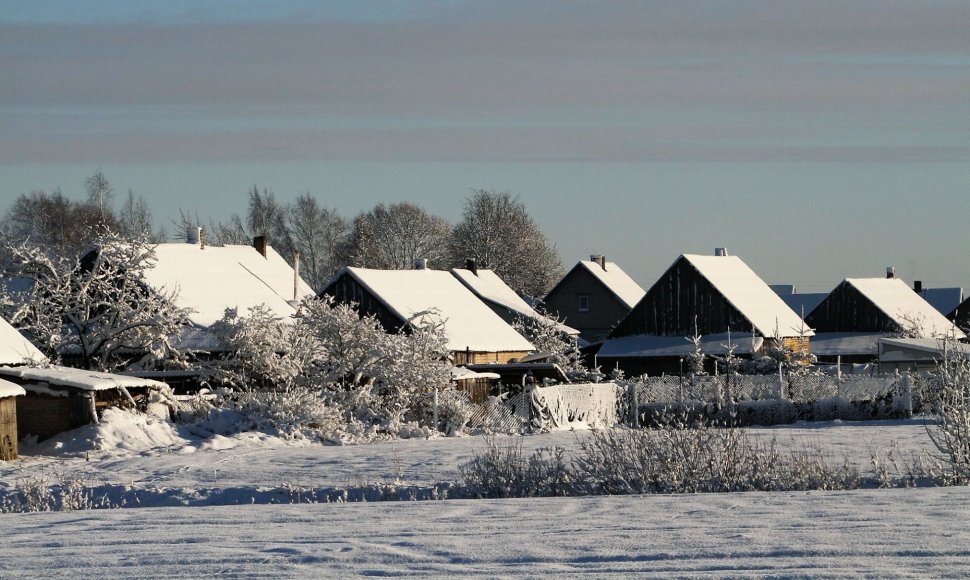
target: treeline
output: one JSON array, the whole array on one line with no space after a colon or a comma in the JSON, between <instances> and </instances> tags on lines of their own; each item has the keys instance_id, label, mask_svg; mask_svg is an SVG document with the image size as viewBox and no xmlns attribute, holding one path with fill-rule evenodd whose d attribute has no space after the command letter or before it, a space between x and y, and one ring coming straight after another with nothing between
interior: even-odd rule
<instances>
[{"instance_id":1,"label":"treeline","mask_svg":"<svg viewBox=\"0 0 970 580\"><path fill-rule=\"evenodd\" d=\"M250 244L254 236L266 236L273 247L292 264L295 253L299 251L301 274L314 289L319 289L336 270L345 265L381 269L410 269L417 258L426 258L434 268L462 267L471 258L479 267L492 269L514 289L527 296L541 297L564 274L557 250L528 213L523 203L509 192L474 190L466 197L461 218L456 225L412 203L381 204L348 219L307 192L290 203L279 203L272 191L254 186L248 191L246 215L235 214L205 223L190 211L183 210L166 224L155 223L148 202L129 190L119 201L107 178L99 171L85 181L85 198L80 201L70 199L59 190L21 193L3 215L0 232L8 243L15 245L30 243L58 256L78 256L89 248L91 242L106 231L131 239L145 239L155 242L181 239L188 226L205 227L209 245Z\"/></svg>"}]
</instances>

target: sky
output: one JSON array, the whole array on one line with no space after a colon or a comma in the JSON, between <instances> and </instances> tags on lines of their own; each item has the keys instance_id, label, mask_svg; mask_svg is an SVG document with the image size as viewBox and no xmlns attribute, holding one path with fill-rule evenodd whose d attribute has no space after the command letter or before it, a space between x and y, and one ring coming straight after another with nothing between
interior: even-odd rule
<instances>
[{"instance_id":1,"label":"sky","mask_svg":"<svg viewBox=\"0 0 970 580\"><path fill-rule=\"evenodd\" d=\"M887 266L927 287L970 286L967 223L970 205L970 1L627 1L626 2L422 0L303 2L236 0L146 2L133 0L0 2L0 206L6 207L22 192L58 189L81 200L86 177L101 169L118 192L130 190L148 200L157 224L170 223L182 209L207 221L245 212L247 192L255 183L284 203L306 192L348 217L382 203L408 201L455 222L472 188L514 192L554 243L567 267L591 254L604 254L648 288L681 253L711 253L716 246L740 256L769 283L794 283L801 292L828 292L844 277L883 276Z\"/></svg>"}]
</instances>

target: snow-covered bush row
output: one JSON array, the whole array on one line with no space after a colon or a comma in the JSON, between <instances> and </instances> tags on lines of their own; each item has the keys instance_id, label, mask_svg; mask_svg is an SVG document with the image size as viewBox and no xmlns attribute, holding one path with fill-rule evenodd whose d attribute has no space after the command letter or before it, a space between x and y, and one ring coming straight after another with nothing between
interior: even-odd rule
<instances>
[{"instance_id":1,"label":"snow-covered bush row","mask_svg":"<svg viewBox=\"0 0 970 580\"><path fill-rule=\"evenodd\" d=\"M719 428L705 423L690 425L683 416L668 415L666 424L660 428L640 430L616 429L596 431L580 442L578 451L570 457L562 448L541 449L526 456L520 445L501 446L494 440L486 440L486 449L460 468L466 493L485 498L606 495L653 493L834 490L881 487L949 485L955 482L945 472L918 458L900 463L893 457L872 453L872 472L862 473L847 461L831 464L820 448L806 447L782 451L774 443L751 439L741 428Z\"/></svg>"}]
</instances>

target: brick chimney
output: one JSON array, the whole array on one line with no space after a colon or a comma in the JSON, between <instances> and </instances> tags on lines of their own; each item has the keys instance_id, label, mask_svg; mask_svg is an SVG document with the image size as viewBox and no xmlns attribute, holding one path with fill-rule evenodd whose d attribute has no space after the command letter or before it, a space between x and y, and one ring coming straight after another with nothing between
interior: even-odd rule
<instances>
[{"instance_id":1,"label":"brick chimney","mask_svg":"<svg viewBox=\"0 0 970 580\"><path fill-rule=\"evenodd\" d=\"M465 269L470 271L477 276L477 264L475 259L466 259Z\"/></svg>"},{"instance_id":2,"label":"brick chimney","mask_svg":"<svg viewBox=\"0 0 970 580\"><path fill-rule=\"evenodd\" d=\"M914 281L914 291L919 294L922 294L923 290L922 281L918 280Z\"/></svg>"},{"instance_id":3,"label":"brick chimney","mask_svg":"<svg viewBox=\"0 0 970 580\"><path fill-rule=\"evenodd\" d=\"M886 278L888 279L892 279L896 278L896 275L895 268L891 266L886 268Z\"/></svg>"},{"instance_id":4,"label":"brick chimney","mask_svg":"<svg viewBox=\"0 0 970 580\"><path fill-rule=\"evenodd\" d=\"M268 245L266 236L257 236L253 238L253 246L263 257L267 257L267 249Z\"/></svg>"},{"instance_id":5,"label":"brick chimney","mask_svg":"<svg viewBox=\"0 0 970 580\"><path fill-rule=\"evenodd\" d=\"M591 255L590 260L595 263L599 264L601 268L605 271L606 269L606 257L603 255Z\"/></svg>"},{"instance_id":6,"label":"brick chimney","mask_svg":"<svg viewBox=\"0 0 970 580\"><path fill-rule=\"evenodd\" d=\"M414 261L414 268L412 269L419 270L423 270L427 269L428 265L428 260L425 258L416 258Z\"/></svg>"}]
</instances>

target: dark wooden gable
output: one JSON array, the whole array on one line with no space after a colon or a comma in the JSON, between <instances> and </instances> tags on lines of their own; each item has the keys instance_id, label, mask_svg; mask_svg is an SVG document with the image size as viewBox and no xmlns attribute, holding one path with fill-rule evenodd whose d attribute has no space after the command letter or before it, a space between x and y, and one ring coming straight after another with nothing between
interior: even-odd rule
<instances>
[{"instance_id":1,"label":"dark wooden gable","mask_svg":"<svg viewBox=\"0 0 970 580\"><path fill-rule=\"evenodd\" d=\"M970 298L968 298L959 305L946 317L952 321L962 330L967 331L970 327Z\"/></svg>"},{"instance_id":2,"label":"dark wooden gable","mask_svg":"<svg viewBox=\"0 0 970 580\"><path fill-rule=\"evenodd\" d=\"M660 336L694 336L696 316L696 331L703 335L724 333L728 331L749 332L752 327L751 322L735 307L685 258L681 257L668 269L627 316L621 321L610 335L615 338L642 334Z\"/></svg>"},{"instance_id":3,"label":"dark wooden gable","mask_svg":"<svg viewBox=\"0 0 970 580\"><path fill-rule=\"evenodd\" d=\"M368 289L349 273L345 271L320 292L320 296L329 296L338 302L353 305L362 316L369 315L376 317L386 331L391 332L396 332L406 325L406 321L402 319L391 310Z\"/></svg>"},{"instance_id":4,"label":"dark wooden gable","mask_svg":"<svg viewBox=\"0 0 970 580\"><path fill-rule=\"evenodd\" d=\"M806 324L817 332L896 332L900 327L885 313L847 281L842 281L806 318Z\"/></svg>"}]
</instances>

